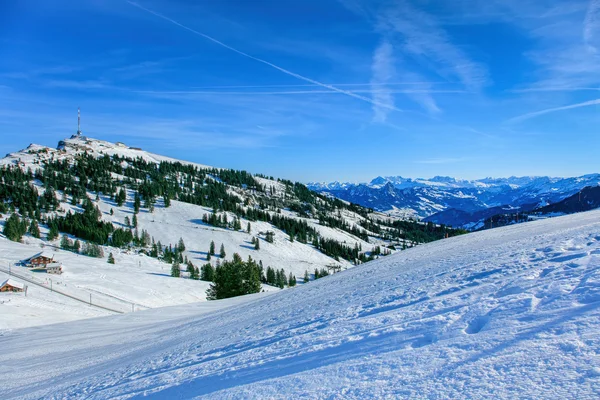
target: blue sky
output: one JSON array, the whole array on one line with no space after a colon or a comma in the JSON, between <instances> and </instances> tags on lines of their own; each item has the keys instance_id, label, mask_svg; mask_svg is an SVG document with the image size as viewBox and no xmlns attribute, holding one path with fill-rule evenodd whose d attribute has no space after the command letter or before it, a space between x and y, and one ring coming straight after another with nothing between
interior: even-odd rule
<instances>
[{"instance_id":1,"label":"blue sky","mask_svg":"<svg viewBox=\"0 0 600 400\"><path fill-rule=\"evenodd\" d=\"M161 154L216 166L242 169L303 181L366 181L380 174L419 177L446 175L469 179L489 176L530 175L572 176L599 171L600 128L600 0L566 1L532 0L289 0L202 0L138 0L38 1L0 2L0 154L21 149L33 142L52 146L76 131L76 107L82 108L82 131L88 136L111 141L121 141Z\"/></svg>"}]
</instances>

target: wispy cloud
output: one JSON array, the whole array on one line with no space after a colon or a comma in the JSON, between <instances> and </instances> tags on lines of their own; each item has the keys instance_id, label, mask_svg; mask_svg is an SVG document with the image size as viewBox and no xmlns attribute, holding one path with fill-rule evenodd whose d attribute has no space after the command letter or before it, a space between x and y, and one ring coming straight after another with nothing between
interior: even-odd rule
<instances>
[{"instance_id":1,"label":"wispy cloud","mask_svg":"<svg viewBox=\"0 0 600 400\"><path fill-rule=\"evenodd\" d=\"M377 48L374 53L372 64L372 86L373 98L376 104L373 105L374 117L374 122L385 122L390 109L395 108L394 99L391 92L386 90L385 83L391 81L395 78L395 71L392 45L386 40L383 40Z\"/></svg>"},{"instance_id":2,"label":"wispy cloud","mask_svg":"<svg viewBox=\"0 0 600 400\"><path fill-rule=\"evenodd\" d=\"M589 50L595 53L598 51L596 46L595 39L598 34L598 31L600 31L600 0L591 0L588 9L584 23L584 29L583 34L584 42L588 47Z\"/></svg>"},{"instance_id":3,"label":"wispy cloud","mask_svg":"<svg viewBox=\"0 0 600 400\"><path fill-rule=\"evenodd\" d=\"M519 122L539 116L546 114L567 110L598 105L600 105L600 99L593 100L565 106L550 108L542 110L521 115L511 119L507 122Z\"/></svg>"},{"instance_id":4,"label":"wispy cloud","mask_svg":"<svg viewBox=\"0 0 600 400\"><path fill-rule=\"evenodd\" d=\"M409 1L396 1L393 7L382 9L378 16L378 27L385 32L393 32L402 35L402 49L417 59L423 61L423 65L430 65L440 76L452 76L458 78L469 90L477 90L487 83L489 78L485 67L469 58L458 46L454 44L447 33L434 17L415 7Z\"/></svg>"},{"instance_id":5,"label":"wispy cloud","mask_svg":"<svg viewBox=\"0 0 600 400\"><path fill-rule=\"evenodd\" d=\"M296 73L260 58L251 55L226 44L208 35L191 28L161 14L144 7L132 1L126 0L126 2L142 10L158 17L174 24L188 31L204 38L212 42L233 52L250 59L268 66L290 76L322 87L360 100L383 107L389 108L396 111L404 111L395 107L390 108L389 104L377 104L377 102L371 99L337 87L323 83Z\"/></svg>"},{"instance_id":6,"label":"wispy cloud","mask_svg":"<svg viewBox=\"0 0 600 400\"><path fill-rule=\"evenodd\" d=\"M446 80L457 80L467 91L477 91L490 81L485 66L471 60L460 47L454 44L445 30L436 18L407 1L380 4L358 0L340 0L345 7L364 18L372 24L374 30L382 35L382 40L373 53L372 68L372 82L379 84L392 80L388 76L392 71L394 75L406 77L410 80L427 81L421 78L424 71L432 72ZM432 115L441 111L432 94L431 87L425 83L420 86L421 92L406 92L407 96ZM379 102L393 104L394 98L388 93L384 92L375 96ZM374 106L375 121L385 120L387 113L382 107ZM418 73L414 68L417 64L420 68Z\"/></svg>"}]
</instances>

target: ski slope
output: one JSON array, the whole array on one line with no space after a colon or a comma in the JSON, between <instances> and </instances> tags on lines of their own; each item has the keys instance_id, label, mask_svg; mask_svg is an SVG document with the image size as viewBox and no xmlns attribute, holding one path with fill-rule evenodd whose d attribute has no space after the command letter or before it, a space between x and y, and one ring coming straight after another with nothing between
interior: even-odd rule
<instances>
[{"instance_id":1,"label":"ski slope","mask_svg":"<svg viewBox=\"0 0 600 400\"><path fill-rule=\"evenodd\" d=\"M247 398L319 398L342 399L386 398L564 398L591 399L600 397L600 210L470 234L427 244L295 288L268 295L186 305L5 332L0 338L0 381L4 398L50 398L123 399L144 396L151 399L198 398L232 399Z\"/></svg>"}]
</instances>

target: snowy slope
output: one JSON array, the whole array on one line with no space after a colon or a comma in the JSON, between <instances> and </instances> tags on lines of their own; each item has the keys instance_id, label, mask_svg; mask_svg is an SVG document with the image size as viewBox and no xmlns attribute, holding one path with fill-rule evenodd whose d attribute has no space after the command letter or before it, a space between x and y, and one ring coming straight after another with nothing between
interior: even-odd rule
<instances>
[{"instance_id":1,"label":"snowy slope","mask_svg":"<svg viewBox=\"0 0 600 400\"><path fill-rule=\"evenodd\" d=\"M379 398L599 398L600 389L600 210L465 235L424 245L264 298L252 297L245 303L208 313L206 307L224 307L242 299L196 304L7 332L0 339L0 381L4 398L129 398L143 396L150 398L319 398L350 399Z\"/></svg>"},{"instance_id":2,"label":"snowy slope","mask_svg":"<svg viewBox=\"0 0 600 400\"><path fill-rule=\"evenodd\" d=\"M64 264L64 274L57 278L49 277L44 273L28 274L28 278L49 288L51 278L56 286L78 298L93 297L93 303L121 312L205 301L208 282L190 280L185 272L182 279L170 278L170 265L130 250L104 247L105 258L97 259L58 250L60 239L49 242L24 236L24 245L8 241L0 235L0 273L8 270L8 263L14 264L39 252L42 246L57 253L57 259ZM341 258L337 260L326 255L312 245L290 240L288 234L268 223L240 218L244 231L214 227L202 222L202 217L211 214L213 209L173 200L167 209L159 198L152 213L144 206L137 215L139 232L146 231L158 242L175 245L181 237L186 245L185 256L199 268L208 262L207 255L211 241L215 242L217 254L224 245L229 261L236 252L245 260L250 257L268 267L284 270L287 277L291 273L300 281L306 273L335 264L344 269L352 267L352 263ZM203 165L190 163L150 153L124 145L80 136L61 141L57 149L33 144L23 150L9 154L0 160L0 166L9 165L32 170L42 168L46 160L73 160L82 153L99 157L104 155L134 158L140 157L151 163L165 161L192 164L200 168L210 168ZM36 287L28 296L13 295L9 306L0 304L0 330L13 328L39 325L114 313L91 308ZM117 228L125 228L125 218L132 219L134 191L128 189L126 202L120 208L108 195L93 193L88 191L87 195L101 211L103 221L110 222ZM369 243L342 230L320 225L318 220L305 218L307 224L317 230L323 238L334 239L348 246L359 246L367 251L378 245L389 244L380 238L370 237ZM277 200L288 196L285 183L257 176L258 183L274 190L268 194ZM56 191L60 203L60 214L82 212L81 207L71 205L69 199L62 191ZM256 194L239 187L229 186L227 190L242 199L256 200ZM339 214L354 227L364 217L344 209ZM268 231L274 232L274 243L268 243L263 234ZM288 217L302 219L295 213L285 209L280 213ZM117 264L107 264L108 253L113 253ZM40 181L33 181L39 193L43 193L44 188ZM260 237L260 249L256 250L251 241ZM10 214L0 215L0 233L3 224ZM40 223L42 238L46 237L48 228ZM371 213L375 221L384 218L379 213ZM214 266L221 258L213 256L210 261ZM27 274L25 268L16 268L16 273ZM264 284L265 291L279 290ZM251 232L246 232L247 222L251 222ZM234 214L228 212L229 221L233 220Z\"/></svg>"}]
</instances>

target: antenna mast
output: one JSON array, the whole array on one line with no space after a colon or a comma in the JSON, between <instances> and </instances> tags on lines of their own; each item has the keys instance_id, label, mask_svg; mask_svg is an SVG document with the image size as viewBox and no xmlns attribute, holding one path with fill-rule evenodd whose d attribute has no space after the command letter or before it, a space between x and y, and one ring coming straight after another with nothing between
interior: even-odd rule
<instances>
[{"instance_id":1,"label":"antenna mast","mask_svg":"<svg viewBox=\"0 0 600 400\"><path fill-rule=\"evenodd\" d=\"M77 135L79 136L81 135L80 122L80 109L78 106L78 124Z\"/></svg>"}]
</instances>

